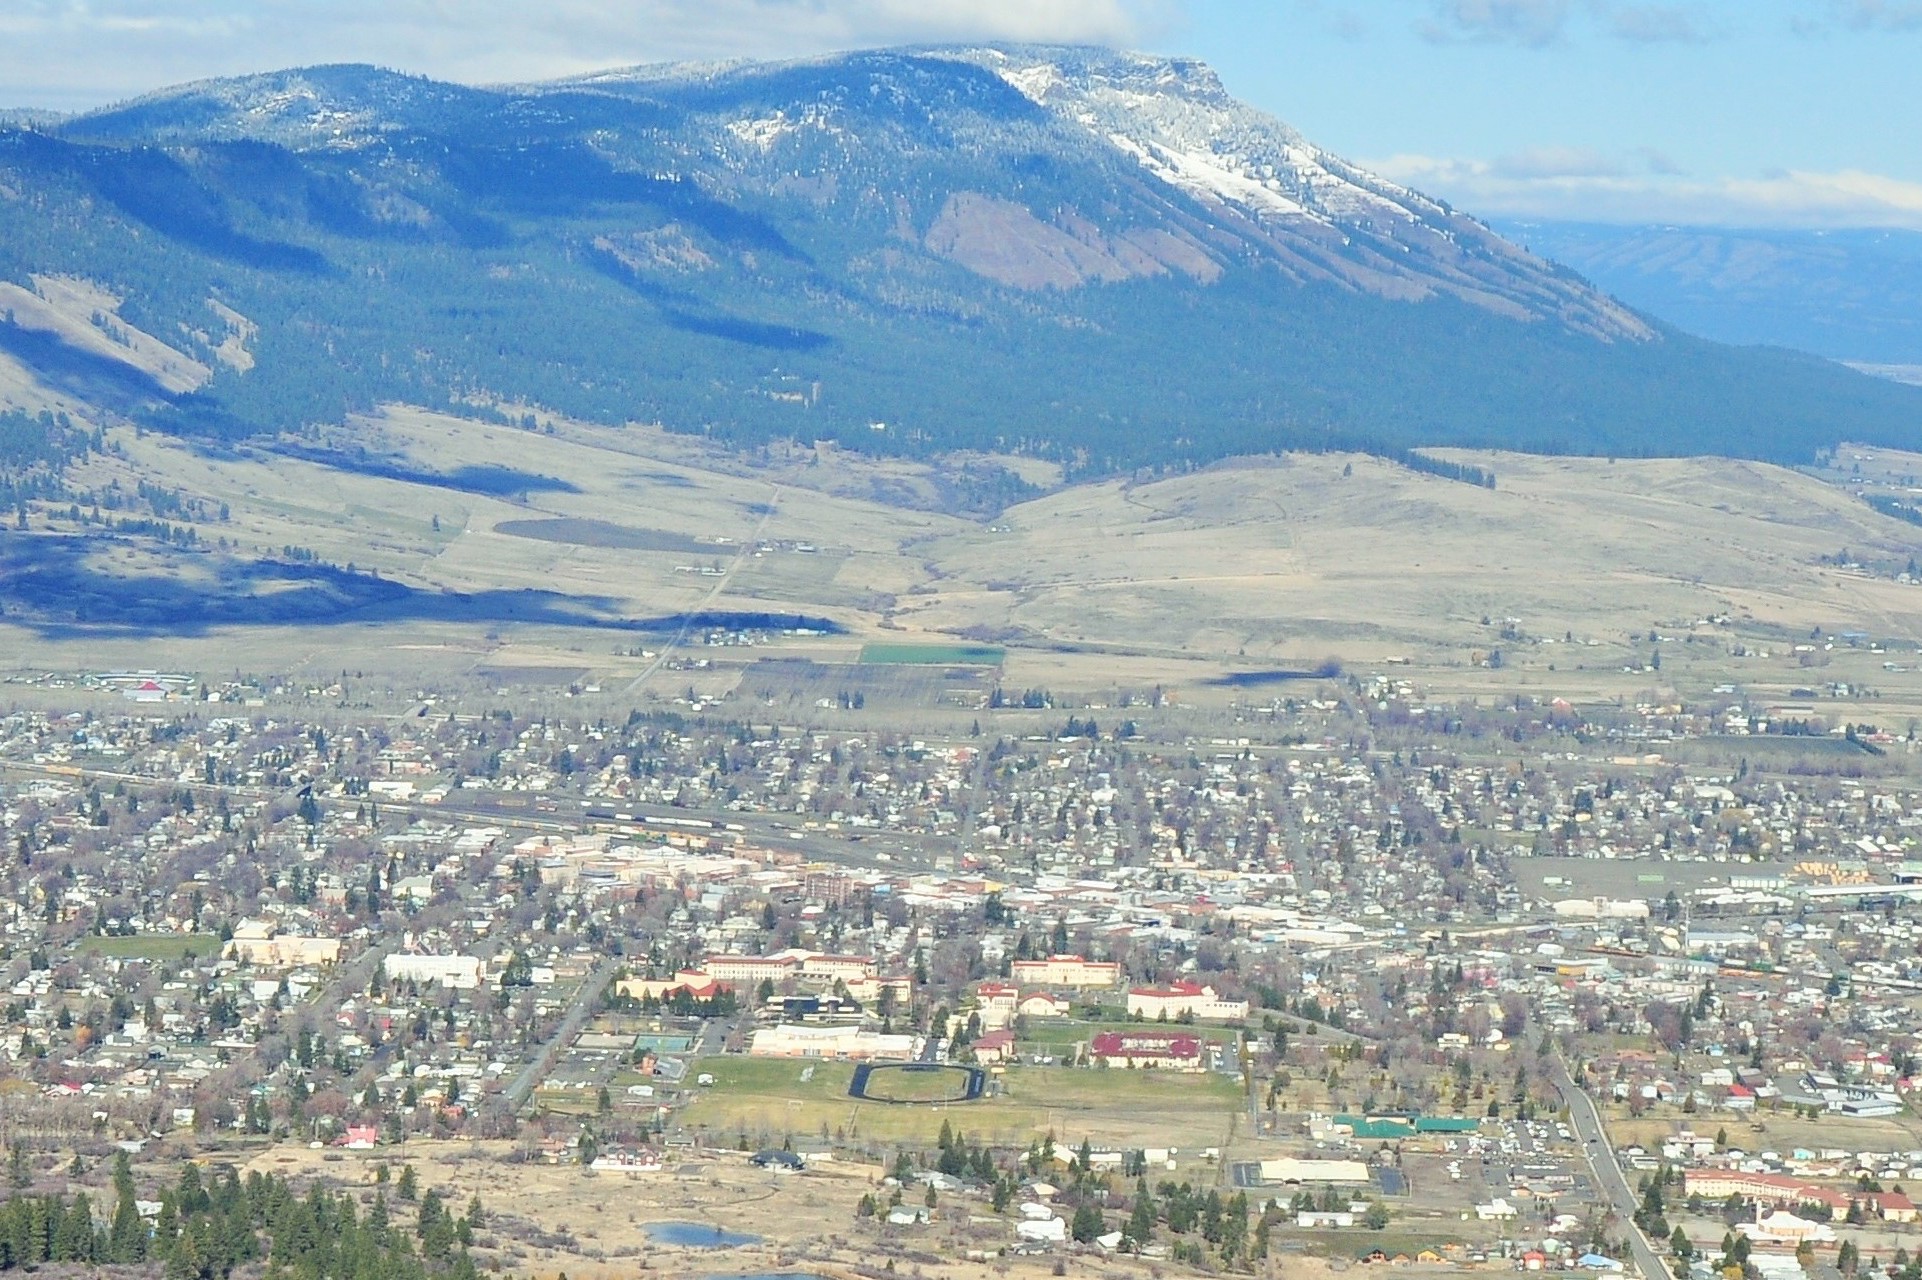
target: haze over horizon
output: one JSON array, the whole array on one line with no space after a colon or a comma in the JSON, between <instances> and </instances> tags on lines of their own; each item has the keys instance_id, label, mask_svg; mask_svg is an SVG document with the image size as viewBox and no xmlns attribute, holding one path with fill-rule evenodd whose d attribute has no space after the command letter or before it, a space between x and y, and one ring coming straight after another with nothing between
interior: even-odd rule
<instances>
[{"instance_id":1,"label":"haze over horizon","mask_svg":"<svg viewBox=\"0 0 1922 1280\"><path fill-rule=\"evenodd\" d=\"M1903 142L1922 126L1922 104L1900 92L1922 48L1922 5L1908 0L1768 0L1740 5L1704 0L1292 0L1267 6L1226 0L856 0L827 4L787 0L570 0L535 15L498 0L449 8L422 0L375 4L288 0L264 6L167 0L42 0L0 21L15 58L0 74L0 105L80 111L191 80L327 62L367 62L467 84L541 80L633 63L738 57L783 58L902 43L988 40L1091 43L1195 56L1215 67L1232 93L1286 120L1322 146L1484 217L1790 228L1875 227L1922 229L1922 157Z\"/></svg>"}]
</instances>

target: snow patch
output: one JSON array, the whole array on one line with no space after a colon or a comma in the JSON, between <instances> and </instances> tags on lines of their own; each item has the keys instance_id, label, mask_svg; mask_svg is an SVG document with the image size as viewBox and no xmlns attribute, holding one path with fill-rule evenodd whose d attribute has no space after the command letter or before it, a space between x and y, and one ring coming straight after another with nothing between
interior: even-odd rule
<instances>
[{"instance_id":1,"label":"snow patch","mask_svg":"<svg viewBox=\"0 0 1922 1280\"><path fill-rule=\"evenodd\" d=\"M780 139L797 131L799 127L798 123L787 118L786 114L778 111L771 116L753 119L731 121L726 125L727 131L743 143L755 146L764 151L768 150Z\"/></svg>"},{"instance_id":2,"label":"snow patch","mask_svg":"<svg viewBox=\"0 0 1922 1280\"><path fill-rule=\"evenodd\" d=\"M1045 104L1051 92L1062 87L1065 82L1060 69L1052 63L1039 63L1028 67L1014 68L998 66L994 69L999 76L1023 95L1038 104Z\"/></svg>"},{"instance_id":3,"label":"snow patch","mask_svg":"<svg viewBox=\"0 0 1922 1280\"><path fill-rule=\"evenodd\" d=\"M1135 157L1146 169L1165 182L1199 196L1229 202L1269 216L1312 216L1307 208L1279 191L1279 183L1270 178L1267 182L1227 167L1220 158L1208 153L1186 152L1142 144L1122 134L1110 134L1110 142Z\"/></svg>"},{"instance_id":4,"label":"snow patch","mask_svg":"<svg viewBox=\"0 0 1922 1280\"><path fill-rule=\"evenodd\" d=\"M770 150L782 139L810 129L838 135L844 132L832 119L829 110L818 105L809 105L794 117L779 109L768 116L730 121L725 126L728 132L739 141L765 152Z\"/></svg>"}]
</instances>

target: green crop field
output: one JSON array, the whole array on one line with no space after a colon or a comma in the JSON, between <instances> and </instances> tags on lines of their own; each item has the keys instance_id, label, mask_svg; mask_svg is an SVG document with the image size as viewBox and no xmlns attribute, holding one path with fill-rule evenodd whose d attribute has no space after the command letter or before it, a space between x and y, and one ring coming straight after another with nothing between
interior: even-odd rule
<instances>
[{"instance_id":1,"label":"green crop field","mask_svg":"<svg viewBox=\"0 0 1922 1280\"><path fill-rule=\"evenodd\" d=\"M223 945L217 936L209 934L150 934L119 937L111 936L92 936L81 942L80 951L121 959L153 961L162 960L180 960L190 953L197 956L213 956Z\"/></svg>"},{"instance_id":2,"label":"green crop field","mask_svg":"<svg viewBox=\"0 0 1922 1280\"><path fill-rule=\"evenodd\" d=\"M869 643L863 646L859 659L860 663L874 665L920 665L999 666L1005 658L1005 650L997 646L950 644Z\"/></svg>"}]
</instances>

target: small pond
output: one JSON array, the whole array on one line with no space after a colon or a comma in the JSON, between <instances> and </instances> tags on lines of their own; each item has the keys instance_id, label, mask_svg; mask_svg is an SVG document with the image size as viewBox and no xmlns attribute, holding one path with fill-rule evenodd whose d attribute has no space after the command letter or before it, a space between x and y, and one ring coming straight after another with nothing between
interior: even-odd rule
<instances>
[{"instance_id":1,"label":"small pond","mask_svg":"<svg viewBox=\"0 0 1922 1280\"><path fill-rule=\"evenodd\" d=\"M642 1227L650 1242L661 1245L708 1249L734 1248L759 1243L760 1237L746 1233L730 1232L711 1224L688 1222L669 1221L648 1223Z\"/></svg>"}]
</instances>

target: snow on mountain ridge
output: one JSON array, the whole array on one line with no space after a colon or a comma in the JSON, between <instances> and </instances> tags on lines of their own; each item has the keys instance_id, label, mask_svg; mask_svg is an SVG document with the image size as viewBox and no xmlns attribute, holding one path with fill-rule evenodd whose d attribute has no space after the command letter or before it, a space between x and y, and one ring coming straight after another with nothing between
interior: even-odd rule
<instances>
[{"instance_id":1,"label":"snow on mountain ridge","mask_svg":"<svg viewBox=\"0 0 1922 1280\"><path fill-rule=\"evenodd\" d=\"M1065 287L1111 279L1110 264L1064 242L1100 246L1124 277L1168 269L1205 284L1225 272L1259 267L1304 285L1329 285L1409 302L1445 295L1514 319L1551 321L1608 340L1656 337L1642 318L1457 211L1324 152L1280 120L1237 101L1205 63L1100 49L1011 45L877 50L784 62L672 64L616 69L539 85L468 88L355 65L309 67L183 86L74 121L72 134L162 143L254 138L304 150L404 149L395 182L475 158L484 175L507 153L536 148L593 172L670 173L725 196L793 198L857 208L880 193L922 190L924 199L899 201L888 234L935 241L988 279L1024 287ZM1051 176L1039 185L1019 176L1030 163ZM1021 240L1019 254L996 248L996 236ZM410 137L430 140L423 150L404 152Z\"/></svg>"},{"instance_id":2,"label":"snow on mountain ridge","mask_svg":"<svg viewBox=\"0 0 1922 1280\"><path fill-rule=\"evenodd\" d=\"M988 70L1052 116L1130 158L1156 180L1209 208L1217 220L1266 247L1283 270L1303 280L1336 280L1386 296L1420 299L1440 290L1517 318L1555 316L1572 327L1611 339L1648 340L1655 332L1634 313L1541 262L1449 206L1359 168L1315 146L1289 125L1232 97L1213 70L1199 61L1095 49L1012 46L929 51Z\"/></svg>"},{"instance_id":3,"label":"snow on mountain ridge","mask_svg":"<svg viewBox=\"0 0 1922 1280\"><path fill-rule=\"evenodd\" d=\"M958 58L988 68L1040 107L1078 123L1128 153L1158 178L1189 193L1234 204L1259 217L1300 217L1333 222L1376 215L1409 222L1447 214L1445 207L1328 155L1286 124L1233 99L1212 69L1199 62L1126 54L1085 55L1077 68L1045 53L997 49L955 50Z\"/></svg>"}]
</instances>

